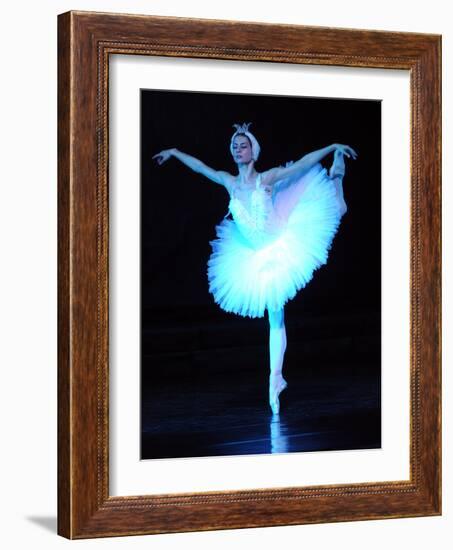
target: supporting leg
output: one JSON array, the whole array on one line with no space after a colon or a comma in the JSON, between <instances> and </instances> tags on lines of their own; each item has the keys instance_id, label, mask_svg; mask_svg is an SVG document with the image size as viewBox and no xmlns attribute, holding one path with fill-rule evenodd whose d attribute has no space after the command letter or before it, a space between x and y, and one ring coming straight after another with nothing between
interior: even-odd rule
<instances>
[{"instance_id":1,"label":"supporting leg","mask_svg":"<svg viewBox=\"0 0 453 550\"><path fill-rule=\"evenodd\" d=\"M345 214L347 210L347 206L344 199L342 182L345 174L345 169L344 156L342 152L337 149L334 154L334 160L329 172L329 174L335 186L337 194L337 198L340 206L341 216Z\"/></svg>"},{"instance_id":2,"label":"supporting leg","mask_svg":"<svg viewBox=\"0 0 453 550\"><path fill-rule=\"evenodd\" d=\"M276 311L268 311L269 323L270 327L269 340L270 369L269 386L269 401L273 414L279 414L279 394L288 386L282 375L284 356L287 342L286 335L286 330L284 322L284 310L283 309Z\"/></svg>"}]
</instances>

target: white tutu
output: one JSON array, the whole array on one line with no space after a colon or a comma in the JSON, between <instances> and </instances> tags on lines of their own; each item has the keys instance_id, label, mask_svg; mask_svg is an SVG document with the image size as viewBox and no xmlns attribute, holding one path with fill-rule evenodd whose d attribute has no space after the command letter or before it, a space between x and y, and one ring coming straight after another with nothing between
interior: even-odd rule
<instances>
[{"instance_id":1,"label":"white tutu","mask_svg":"<svg viewBox=\"0 0 453 550\"><path fill-rule=\"evenodd\" d=\"M333 180L327 175L327 171L318 164L301 178L282 182L277 185L271 197L260 186L260 176L257 182L257 188L252 194L249 210L234 196L230 202L230 209L233 219L224 219L216 228L217 239L211 241L212 253L208 262L208 273L209 289L218 305L226 311L249 317L263 317L266 310L278 310L312 279L314 270L326 263L330 247L339 225L342 212Z\"/></svg>"}]
</instances>

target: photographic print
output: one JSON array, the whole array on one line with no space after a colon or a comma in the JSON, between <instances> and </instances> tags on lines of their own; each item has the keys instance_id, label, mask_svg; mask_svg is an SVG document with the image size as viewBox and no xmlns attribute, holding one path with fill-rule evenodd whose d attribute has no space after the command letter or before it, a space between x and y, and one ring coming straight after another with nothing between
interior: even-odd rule
<instances>
[{"instance_id":1,"label":"photographic print","mask_svg":"<svg viewBox=\"0 0 453 550\"><path fill-rule=\"evenodd\" d=\"M380 385L381 363L381 183L380 179L381 101L366 100L143 90L141 96L141 459L149 459L380 448L381 436L381 406Z\"/></svg>"},{"instance_id":2,"label":"photographic print","mask_svg":"<svg viewBox=\"0 0 453 550\"><path fill-rule=\"evenodd\" d=\"M439 515L441 511L441 217L441 36L426 34L78 12L59 15L58 105L58 533L69 539ZM288 87L273 78L279 63L291 64L297 74L306 65L316 65L325 83L312 89L303 78ZM239 81L224 67L199 72L182 70L183 60L214 58L238 63ZM345 88L329 74L338 67L352 68L365 84ZM126 61L127 70L119 76L115 59Z\"/></svg>"}]
</instances>

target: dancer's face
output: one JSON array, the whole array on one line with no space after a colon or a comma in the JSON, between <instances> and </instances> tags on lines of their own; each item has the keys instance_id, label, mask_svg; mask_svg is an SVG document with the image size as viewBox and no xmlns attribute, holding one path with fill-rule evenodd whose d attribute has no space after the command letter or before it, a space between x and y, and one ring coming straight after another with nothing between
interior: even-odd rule
<instances>
[{"instance_id":1,"label":"dancer's face","mask_svg":"<svg viewBox=\"0 0 453 550\"><path fill-rule=\"evenodd\" d=\"M233 156L236 163L249 163L252 159L252 149L250 141L247 136L243 135L239 135L234 138L233 143Z\"/></svg>"}]
</instances>

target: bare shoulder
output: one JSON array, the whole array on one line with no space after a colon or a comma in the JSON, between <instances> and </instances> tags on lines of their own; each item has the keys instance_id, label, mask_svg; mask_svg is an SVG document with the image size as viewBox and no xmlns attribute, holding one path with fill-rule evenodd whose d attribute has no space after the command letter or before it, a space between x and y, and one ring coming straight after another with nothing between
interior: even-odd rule
<instances>
[{"instance_id":1,"label":"bare shoulder","mask_svg":"<svg viewBox=\"0 0 453 550\"><path fill-rule=\"evenodd\" d=\"M219 171L217 172L219 179L219 183L220 183L226 187L229 192L231 192L234 188L236 184L236 177L229 173L230 172L223 171Z\"/></svg>"},{"instance_id":2,"label":"bare shoulder","mask_svg":"<svg viewBox=\"0 0 453 550\"><path fill-rule=\"evenodd\" d=\"M261 177L261 185L266 191L271 192L273 186L278 178L278 173L279 168L272 168L259 174Z\"/></svg>"}]
</instances>

